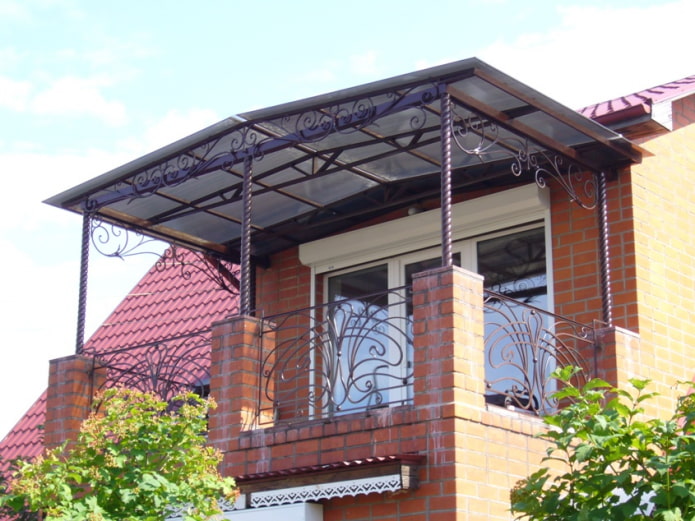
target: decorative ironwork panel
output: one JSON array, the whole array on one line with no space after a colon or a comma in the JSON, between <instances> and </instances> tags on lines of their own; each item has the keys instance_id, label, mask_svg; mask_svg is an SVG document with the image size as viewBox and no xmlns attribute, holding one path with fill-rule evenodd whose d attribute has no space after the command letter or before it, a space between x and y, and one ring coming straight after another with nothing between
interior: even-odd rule
<instances>
[{"instance_id":1,"label":"decorative ironwork panel","mask_svg":"<svg viewBox=\"0 0 695 521\"><path fill-rule=\"evenodd\" d=\"M240 271L239 266L221 257L181 248L171 245L162 253L165 243L134 231L123 228L111 223L92 218L90 229L91 243L98 252L104 256L122 259L137 255L154 255L158 256L154 266L159 273L169 269L179 269L181 277L185 280L189 280L194 272L199 272L215 283L222 289L236 295L239 294L239 279Z\"/></svg>"},{"instance_id":2,"label":"decorative ironwork panel","mask_svg":"<svg viewBox=\"0 0 695 521\"><path fill-rule=\"evenodd\" d=\"M370 295L357 299L348 299L288 314L266 317L262 334L274 333L276 340L275 347L265 358L261 369L264 399L273 404L273 415L261 410L261 416L290 421L315 416L327 416L393 404L410 402L413 376L412 363L412 316L408 316L405 288Z\"/></svg>"},{"instance_id":3,"label":"decorative ironwork panel","mask_svg":"<svg viewBox=\"0 0 695 521\"><path fill-rule=\"evenodd\" d=\"M217 284L220 288L235 295L239 295L239 283L240 270L239 266L223 258L191 250L184 250L172 245L161 256L155 263L155 269L160 272L170 269L179 268L182 279L187 280L191 279L193 273L198 272Z\"/></svg>"},{"instance_id":4,"label":"decorative ironwork panel","mask_svg":"<svg viewBox=\"0 0 695 521\"><path fill-rule=\"evenodd\" d=\"M97 359L102 367L106 369L106 378L100 388L125 387L154 393L167 402L179 394L187 392L196 392L202 395L207 395L209 391L211 338L209 329L185 336L133 347L104 352L96 350L85 351L84 353Z\"/></svg>"},{"instance_id":5,"label":"decorative ironwork panel","mask_svg":"<svg viewBox=\"0 0 695 521\"><path fill-rule=\"evenodd\" d=\"M559 405L553 396L559 382L550 375L559 367L574 366L582 369L575 377L580 386L592 377L592 368L588 360L595 354L594 328L559 316L508 297L502 294L486 290L484 301L485 330L486 398L489 403L525 410L540 415L555 411Z\"/></svg>"},{"instance_id":6,"label":"decorative ironwork panel","mask_svg":"<svg viewBox=\"0 0 695 521\"><path fill-rule=\"evenodd\" d=\"M549 179L554 180L568 195L571 201L581 207L588 210L596 207L598 200L597 183L596 174L581 168L559 154L551 154L542 150L532 152L527 149L521 149L516 155L515 160L510 167L513 175L518 176L525 171L529 171L533 173L536 184L542 188L546 187Z\"/></svg>"},{"instance_id":7,"label":"decorative ironwork panel","mask_svg":"<svg viewBox=\"0 0 695 521\"><path fill-rule=\"evenodd\" d=\"M565 157L557 153L551 153L529 139L504 130L497 122L477 113L469 108L463 109L454 105L452 110L454 117L451 126L452 140L459 150L482 161L489 160L511 160L510 172L517 177L529 171L539 187L545 188L550 180L554 180L568 195L571 201L586 209L594 209L597 203L597 182L595 174L578 166Z\"/></svg>"},{"instance_id":8,"label":"decorative ironwork panel","mask_svg":"<svg viewBox=\"0 0 695 521\"><path fill-rule=\"evenodd\" d=\"M131 231L111 223L103 221L93 217L90 220L90 232L91 242L94 248L103 256L112 257L123 259L130 256L148 254L159 256L164 244L163 242L138 232Z\"/></svg>"}]
</instances>

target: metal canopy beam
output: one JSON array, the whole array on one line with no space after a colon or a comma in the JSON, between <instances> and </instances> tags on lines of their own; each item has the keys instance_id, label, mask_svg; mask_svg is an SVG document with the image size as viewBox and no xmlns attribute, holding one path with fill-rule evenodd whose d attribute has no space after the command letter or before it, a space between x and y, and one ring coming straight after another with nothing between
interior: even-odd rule
<instances>
[{"instance_id":1,"label":"metal canopy beam","mask_svg":"<svg viewBox=\"0 0 695 521\"><path fill-rule=\"evenodd\" d=\"M640 162L642 156L639 151L631 147L621 147L617 146L614 139L607 139L602 135L590 128L585 130L586 135L595 141L606 147L610 148L617 153L626 155L630 162ZM484 69L476 70L476 75L495 85L506 92L532 106L537 105L537 100L520 89L514 87L507 82L494 80L496 79ZM546 112L550 114L556 120L567 125L575 126L578 114L573 112L571 116L565 111L546 108ZM518 115L513 116L518 118Z\"/></svg>"},{"instance_id":2,"label":"metal canopy beam","mask_svg":"<svg viewBox=\"0 0 695 521\"><path fill-rule=\"evenodd\" d=\"M576 163L594 172L601 171L597 165L583 157L574 149L550 138L544 134L529 126L512 118L503 112L487 105L477 100L463 92L459 89L451 85L447 87L447 91L457 102L474 111L497 123L501 126L519 135L526 136L540 145L545 148L560 154L570 159Z\"/></svg>"}]
</instances>

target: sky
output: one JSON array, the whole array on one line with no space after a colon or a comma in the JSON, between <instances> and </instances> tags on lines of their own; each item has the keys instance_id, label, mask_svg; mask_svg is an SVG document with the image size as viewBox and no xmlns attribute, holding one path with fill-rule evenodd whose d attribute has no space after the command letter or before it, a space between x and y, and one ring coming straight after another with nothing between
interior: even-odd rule
<instances>
[{"instance_id":1,"label":"sky","mask_svg":"<svg viewBox=\"0 0 695 521\"><path fill-rule=\"evenodd\" d=\"M695 20L695 3L691 0L454 0L395 0L336 2L328 0L174 0L168 1L0 0L0 252L0 438L10 429L46 387L49 360L74 353L79 271L81 217L41 203L47 198L153 150L232 115L474 56L574 109L695 74L691 20ZM153 263L155 257L139 256L124 260L105 258L91 251L86 335L90 335Z\"/></svg>"}]
</instances>

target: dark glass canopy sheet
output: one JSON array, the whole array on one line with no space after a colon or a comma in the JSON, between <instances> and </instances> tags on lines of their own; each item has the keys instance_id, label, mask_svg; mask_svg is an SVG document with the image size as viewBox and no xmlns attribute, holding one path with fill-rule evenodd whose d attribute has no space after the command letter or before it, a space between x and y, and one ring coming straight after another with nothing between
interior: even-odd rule
<instances>
[{"instance_id":1,"label":"dark glass canopy sheet","mask_svg":"<svg viewBox=\"0 0 695 521\"><path fill-rule=\"evenodd\" d=\"M562 155L580 168L596 171L611 170L641 160L642 150L631 142L474 58L324 95L244 114L219 123L47 200L49 204L94 216L164 240L238 260L243 213L242 188L245 160L253 159L251 254L259 259L292 246L336 232L392 210L439 194L441 145L440 99L447 91L452 99L453 124L452 183L454 192L533 180L532 173L511 174L511 165L531 153L544 152Z\"/></svg>"}]
</instances>

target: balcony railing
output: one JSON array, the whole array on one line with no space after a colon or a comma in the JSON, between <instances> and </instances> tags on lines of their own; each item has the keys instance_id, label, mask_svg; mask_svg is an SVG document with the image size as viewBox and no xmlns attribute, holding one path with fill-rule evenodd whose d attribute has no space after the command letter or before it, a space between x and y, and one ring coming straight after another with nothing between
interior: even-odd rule
<instances>
[{"instance_id":1,"label":"balcony railing","mask_svg":"<svg viewBox=\"0 0 695 521\"><path fill-rule=\"evenodd\" d=\"M413 402L413 357L412 308L410 287L397 289L263 318L261 336L273 336L273 347L262 356L259 378L258 421L294 422ZM595 352L595 329L494 292L485 291L483 298L485 326L485 372L486 402L542 415L558 408L552 396L558 385L551 375L556 368L571 365L583 368L578 377L578 385L592 376ZM124 386L155 393L166 401L188 390L204 394L209 392L211 331L203 330L184 336L106 352L95 348L85 350L83 354L94 357L101 374L97 385L101 388Z\"/></svg>"},{"instance_id":2,"label":"balcony railing","mask_svg":"<svg viewBox=\"0 0 695 521\"><path fill-rule=\"evenodd\" d=\"M210 329L187 335L130 347L106 351L95 348L83 350L84 355L94 357L103 376L97 380L98 389L103 389L121 386L155 394L165 401L170 401L173 397L186 392L195 392L202 395L207 395L209 391L211 339Z\"/></svg>"},{"instance_id":3,"label":"balcony railing","mask_svg":"<svg viewBox=\"0 0 695 521\"><path fill-rule=\"evenodd\" d=\"M399 288L388 292L370 295L265 318L262 334L275 334L276 344L262 362L260 401L271 405L273 410L259 410L259 417L292 422L304 419L333 416L352 411L412 402L413 363L412 307L409 288ZM559 316L491 291L484 291L486 402L540 415L550 412L559 406L552 397L558 385L551 375L556 368L571 365L582 368L576 379L586 380L593 374L594 328Z\"/></svg>"},{"instance_id":4,"label":"balcony railing","mask_svg":"<svg viewBox=\"0 0 695 521\"><path fill-rule=\"evenodd\" d=\"M410 402L413 375L412 360L412 318L409 292L403 287L386 292L369 295L356 299L347 299L294 312L268 317L263 321L263 335L274 334L276 347L263 359L261 372L263 401L272 405L273 411L260 411L260 416L290 421L343 414L347 412Z\"/></svg>"},{"instance_id":5,"label":"balcony railing","mask_svg":"<svg viewBox=\"0 0 695 521\"><path fill-rule=\"evenodd\" d=\"M557 409L558 403L553 397L558 384L551 374L559 367L574 366L582 370L575 375L576 383L579 387L594 375L595 328L543 310L498 293L486 290L484 295L486 388L486 399L489 403L532 412L539 415L549 413Z\"/></svg>"}]
</instances>

